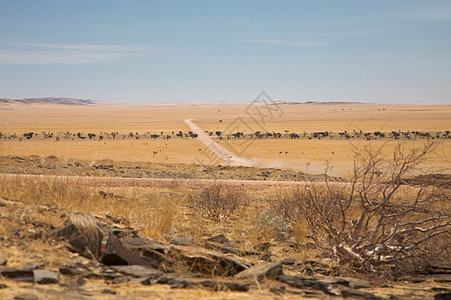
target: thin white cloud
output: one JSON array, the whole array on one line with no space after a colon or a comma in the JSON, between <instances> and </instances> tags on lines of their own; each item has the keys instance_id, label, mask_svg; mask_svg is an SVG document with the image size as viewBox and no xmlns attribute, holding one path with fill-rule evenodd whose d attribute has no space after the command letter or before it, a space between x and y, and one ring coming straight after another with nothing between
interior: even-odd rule
<instances>
[{"instance_id":1,"label":"thin white cloud","mask_svg":"<svg viewBox=\"0 0 451 300\"><path fill-rule=\"evenodd\" d=\"M33 43L3 43L0 49L0 64L73 64L96 63L103 63L115 61L126 58L126 57L151 55L162 50L162 48L152 47L121 46L117 45L103 45L81 44L55 44Z\"/></svg>"},{"instance_id":2,"label":"thin white cloud","mask_svg":"<svg viewBox=\"0 0 451 300\"><path fill-rule=\"evenodd\" d=\"M313 47L330 46L331 44L327 42L323 41L308 40L304 41L295 41L276 39L257 39L255 40L245 40L245 42L252 43L266 44L281 45L287 46L308 47Z\"/></svg>"},{"instance_id":3,"label":"thin white cloud","mask_svg":"<svg viewBox=\"0 0 451 300\"><path fill-rule=\"evenodd\" d=\"M401 12L395 12L390 15L391 17L402 20L417 21L430 22L447 23L451 22L451 2L436 3L430 2L431 3L426 2L423 6L418 8L407 11Z\"/></svg>"}]
</instances>

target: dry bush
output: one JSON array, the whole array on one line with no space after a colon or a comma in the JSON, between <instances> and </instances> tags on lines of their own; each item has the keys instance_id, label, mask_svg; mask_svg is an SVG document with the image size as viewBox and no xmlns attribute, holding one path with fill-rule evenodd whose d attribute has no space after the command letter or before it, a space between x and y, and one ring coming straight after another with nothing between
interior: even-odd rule
<instances>
[{"instance_id":1,"label":"dry bush","mask_svg":"<svg viewBox=\"0 0 451 300\"><path fill-rule=\"evenodd\" d=\"M304 190L292 190L274 201L273 205L286 219L293 223L301 219L307 224L309 235L319 247L329 251L341 266L351 270L367 272L377 271L381 275L397 275L420 271L428 264L450 263L451 229L451 205L449 189L444 191L434 187L413 187L406 185L403 179L413 174L434 148L435 144L428 144L423 148L407 149L400 145L396 147L391 157L385 157L381 149L374 150L367 148L356 151L353 177L349 184L326 182L322 184L312 184Z\"/></svg>"},{"instance_id":2,"label":"dry bush","mask_svg":"<svg viewBox=\"0 0 451 300\"><path fill-rule=\"evenodd\" d=\"M288 224L284 219L284 218L277 214L272 208L269 207L258 213L255 219L255 223L254 227L260 241L267 241L271 239L278 241L285 241L289 237L289 233Z\"/></svg>"},{"instance_id":3,"label":"dry bush","mask_svg":"<svg viewBox=\"0 0 451 300\"><path fill-rule=\"evenodd\" d=\"M246 192L243 188L239 186L221 183L216 182L212 184L192 190L188 195L188 200L191 207L203 217L218 221L227 219L239 209L239 208L247 205Z\"/></svg>"},{"instance_id":4,"label":"dry bush","mask_svg":"<svg viewBox=\"0 0 451 300\"><path fill-rule=\"evenodd\" d=\"M286 222L293 224L297 222L301 219L305 218L306 214L310 211L308 204L305 200L308 196L307 189L300 187L295 187L295 188L279 190L275 195L271 197L270 204L271 206L277 214L283 217Z\"/></svg>"}]
</instances>

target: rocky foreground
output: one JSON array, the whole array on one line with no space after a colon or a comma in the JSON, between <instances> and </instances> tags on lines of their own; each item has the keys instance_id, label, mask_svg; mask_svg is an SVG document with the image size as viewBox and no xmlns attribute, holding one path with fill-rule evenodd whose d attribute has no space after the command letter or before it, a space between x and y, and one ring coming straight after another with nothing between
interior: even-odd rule
<instances>
[{"instance_id":1,"label":"rocky foreground","mask_svg":"<svg viewBox=\"0 0 451 300\"><path fill-rule=\"evenodd\" d=\"M254 251L243 250L236 247L223 234L200 241L178 235L167 235L159 241L145 237L132 228L125 226L121 219L111 216L99 217L67 211L55 205L35 205L12 199L0 198L0 299L9 299L194 299L198 298L219 299L292 299L304 298L401 299L451 299L451 266L429 266L429 274L418 274L401 282L370 281L331 275L337 273L332 267L315 261L303 261L289 257L280 259L271 258L269 243L263 243L257 246ZM52 225L59 220L59 226Z\"/></svg>"}]
</instances>

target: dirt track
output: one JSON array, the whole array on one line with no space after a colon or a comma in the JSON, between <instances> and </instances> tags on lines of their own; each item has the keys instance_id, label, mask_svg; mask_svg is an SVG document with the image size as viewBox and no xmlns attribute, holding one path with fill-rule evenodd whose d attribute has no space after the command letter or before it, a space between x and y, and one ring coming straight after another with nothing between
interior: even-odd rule
<instances>
[{"instance_id":1,"label":"dirt track","mask_svg":"<svg viewBox=\"0 0 451 300\"><path fill-rule=\"evenodd\" d=\"M191 119L183 120L190 128L194 133L198 135L198 139L203 143L210 152L217 156L220 161L227 165L232 166L243 166L250 167L258 165L254 161L247 159L242 158L234 154L211 139L200 127L193 123Z\"/></svg>"}]
</instances>

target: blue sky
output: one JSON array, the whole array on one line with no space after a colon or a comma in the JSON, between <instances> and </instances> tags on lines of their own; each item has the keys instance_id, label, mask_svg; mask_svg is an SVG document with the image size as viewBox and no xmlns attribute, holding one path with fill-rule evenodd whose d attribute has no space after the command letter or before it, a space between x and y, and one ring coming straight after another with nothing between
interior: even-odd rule
<instances>
[{"instance_id":1,"label":"blue sky","mask_svg":"<svg viewBox=\"0 0 451 300\"><path fill-rule=\"evenodd\" d=\"M301 101L343 101L417 103L451 102L451 0L280 0L202 1L140 0L76 1L56 0L52 1L0 0L0 97L14 98L54 96L121 102L208 101L226 101L253 100L263 90L276 100Z\"/></svg>"}]
</instances>

